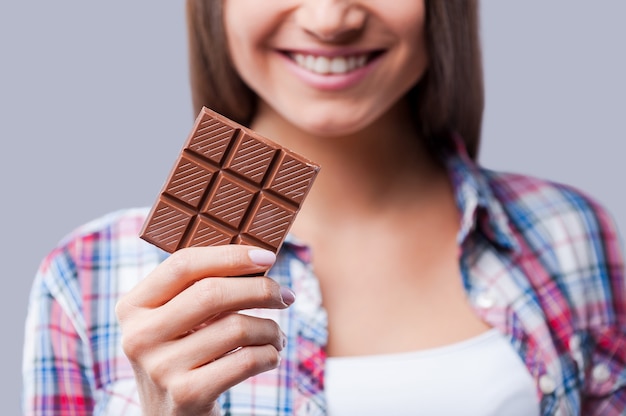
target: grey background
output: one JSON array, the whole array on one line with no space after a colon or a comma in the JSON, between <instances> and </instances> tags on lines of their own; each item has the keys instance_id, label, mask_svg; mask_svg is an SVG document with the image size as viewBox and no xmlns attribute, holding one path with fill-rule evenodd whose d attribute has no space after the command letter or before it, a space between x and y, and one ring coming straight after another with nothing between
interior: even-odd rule
<instances>
[{"instance_id":1,"label":"grey background","mask_svg":"<svg viewBox=\"0 0 626 416\"><path fill-rule=\"evenodd\" d=\"M111 0L107 2L27 0L0 3L0 140L1 220L0 259L5 287L0 303L4 339L1 345L0 396L4 414L19 414L21 352L28 291L39 261L63 235L84 222L120 207L151 205L193 121L188 88L183 1ZM487 98L481 162L493 168L526 173L571 184L595 196L613 213L621 229L626 229L626 198L623 185L626 170L624 163L625 76L626 1L537 0L511 1L485 0L481 6Z\"/></svg>"}]
</instances>

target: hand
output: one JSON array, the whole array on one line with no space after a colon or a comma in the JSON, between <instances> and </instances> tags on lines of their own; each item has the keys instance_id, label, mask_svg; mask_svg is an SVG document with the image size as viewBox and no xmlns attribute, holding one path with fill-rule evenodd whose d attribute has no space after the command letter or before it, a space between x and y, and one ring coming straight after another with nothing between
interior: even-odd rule
<instances>
[{"instance_id":1,"label":"hand","mask_svg":"<svg viewBox=\"0 0 626 416\"><path fill-rule=\"evenodd\" d=\"M174 253L120 300L115 308L122 330L122 346L133 367L144 414L177 415L220 414L216 400L227 389L254 375L277 367L280 361L279 353L285 346L285 336L273 320L257 318L238 313L242 310L254 308L287 308L294 300L294 294L267 277L232 277L264 272L273 264L275 257L271 252L244 245L223 246L187 248Z\"/></svg>"}]
</instances>

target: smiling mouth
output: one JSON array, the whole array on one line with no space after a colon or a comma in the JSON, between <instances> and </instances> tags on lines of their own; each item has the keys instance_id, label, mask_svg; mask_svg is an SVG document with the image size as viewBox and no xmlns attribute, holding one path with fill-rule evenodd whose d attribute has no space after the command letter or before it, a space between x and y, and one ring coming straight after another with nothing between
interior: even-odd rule
<instances>
[{"instance_id":1,"label":"smiling mouth","mask_svg":"<svg viewBox=\"0 0 626 416\"><path fill-rule=\"evenodd\" d=\"M302 68L314 73L322 75L341 74L345 74L361 68L382 54L382 51L376 51L367 53L344 56L336 56L332 57L324 56L317 56L309 54L297 53L287 53L287 56Z\"/></svg>"}]
</instances>

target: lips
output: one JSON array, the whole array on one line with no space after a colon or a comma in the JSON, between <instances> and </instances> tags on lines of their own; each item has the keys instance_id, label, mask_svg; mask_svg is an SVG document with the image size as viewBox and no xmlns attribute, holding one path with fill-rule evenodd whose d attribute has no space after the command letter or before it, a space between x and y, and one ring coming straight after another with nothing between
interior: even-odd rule
<instances>
[{"instance_id":1,"label":"lips","mask_svg":"<svg viewBox=\"0 0 626 416\"><path fill-rule=\"evenodd\" d=\"M339 74L346 74L356 70L365 66L372 60L383 52L373 52L334 56L327 56L295 52L287 53L287 56L300 67L306 70L320 75Z\"/></svg>"},{"instance_id":2,"label":"lips","mask_svg":"<svg viewBox=\"0 0 626 416\"><path fill-rule=\"evenodd\" d=\"M361 84L378 66L381 61L380 57L386 53L385 49L354 50L332 51L306 50L283 50L278 51L283 60L287 63L286 68L302 82L309 87L319 91L336 92L345 90Z\"/></svg>"}]
</instances>

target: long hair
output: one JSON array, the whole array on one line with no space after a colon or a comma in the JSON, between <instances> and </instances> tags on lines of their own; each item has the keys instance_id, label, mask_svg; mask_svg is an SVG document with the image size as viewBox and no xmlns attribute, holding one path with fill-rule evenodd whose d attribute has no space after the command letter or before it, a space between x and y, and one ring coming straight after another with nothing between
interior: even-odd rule
<instances>
[{"instance_id":1,"label":"long hair","mask_svg":"<svg viewBox=\"0 0 626 416\"><path fill-rule=\"evenodd\" d=\"M464 140L470 157L475 159L478 153L484 105L483 73L479 31L478 0L425 0L426 10L426 22L425 31L429 65L422 78L408 93L414 113L417 126L422 136L432 144L456 131ZM249 125L255 112L256 94L240 79L229 58L222 16L222 0L187 0L188 46L191 91L194 109L198 112L202 106L206 106L244 125Z\"/></svg>"}]
</instances>

